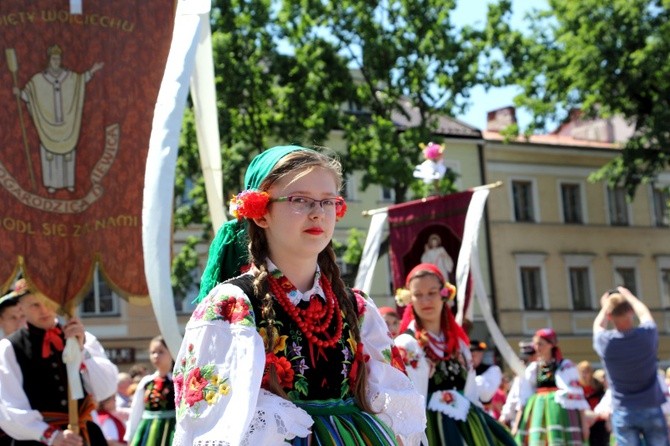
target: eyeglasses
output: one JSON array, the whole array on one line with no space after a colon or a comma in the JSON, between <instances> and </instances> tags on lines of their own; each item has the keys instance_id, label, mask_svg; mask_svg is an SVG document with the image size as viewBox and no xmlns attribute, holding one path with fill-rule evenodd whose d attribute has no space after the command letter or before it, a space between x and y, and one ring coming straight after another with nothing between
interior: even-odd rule
<instances>
[{"instance_id":1,"label":"eyeglasses","mask_svg":"<svg viewBox=\"0 0 670 446\"><path fill-rule=\"evenodd\" d=\"M345 205L345 200L341 197L326 198L321 200L317 200L309 197L301 196L285 196L271 199L270 202L288 202L292 211L299 214L306 214L311 212L316 208L317 204L326 212L330 213L331 212L339 213Z\"/></svg>"}]
</instances>

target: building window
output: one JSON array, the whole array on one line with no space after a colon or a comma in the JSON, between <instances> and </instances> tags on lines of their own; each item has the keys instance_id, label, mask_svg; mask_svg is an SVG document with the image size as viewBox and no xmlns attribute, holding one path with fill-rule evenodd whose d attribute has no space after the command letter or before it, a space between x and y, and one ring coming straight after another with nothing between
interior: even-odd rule
<instances>
[{"instance_id":1,"label":"building window","mask_svg":"<svg viewBox=\"0 0 670 446\"><path fill-rule=\"evenodd\" d=\"M188 314L192 313L196 306L195 301L199 293L199 285L201 273L200 268L195 268L190 272L191 282L186 291L178 293L175 293L174 297L175 309L178 314Z\"/></svg>"},{"instance_id":2,"label":"building window","mask_svg":"<svg viewBox=\"0 0 670 446\"><path fill-rule=\"evenodd\" d=\"M670 302L670 268L665 268L660 270L661 290L662 295L661 297L661 301L666 309Z\"/></svg>"},{"instance_id":3,"label":"building window","mask_svg":"<svg viewBox=\"0 0 670 446\"><path fill-rule=\"evenodd\" d=\"M635 268L629 267L616 267L615 269L614 278L615 286L623 286L627 288L635 295L637 295L636 272Z\"/></svg>"},{"instance_id":4,"label":"building window","mask_svg":"<svg viewBox=\"0 0 670 446\"><path fill-rule=\"evenodd\" d=\"M382 187L381 192L381 201L390 202L395 202L395 190L391 188L386 187Z\"/></svg>"},{"instance_id":5,"label":"building window","mask_svg":"<svg viewBox=\"0 0 670 446\"><path fill-rule=\"evenodd\" d=\"M345 176L342 187L342 196L345 200L352 201L356 199L356 184L354 176L349 174Z\"/></svg>"},{"instance_id":6,"label":"building window","mask_svg":"<svg viewBox=\"0 0 670 446\"><path fill-rule=\"evenodd\" d=\"M565 223L572 223L579 224L583 223L581 196L581 186L577 183L561 183L561 194L563 219Z\"/></svg>"},{"instance_id":7,"label":"building window","mask_svg":"<svg viewBox=\"0 0 670 446\"><path fill-rule=\"evenodd\" d=\"M535 218L534 211L532 182L524 180L514 180L512 183L512 189L514 212L515 221L522 222L534 222Z\"/></svg>"},{"instance_id":8,"label":"building window","mask_svg":"<svg viewBox=\"0 0 670 446\"><path fill-rule=\"evenodd\" d=\"M629 225L628 210L628 205L626 199L625 189L623 187L607 188L608 194L609 210L610 224L616 226L625 226Z\"/></svg>"},{"instance_id":9,"label":"building window","mask_svg":"<svg viewBox=\"0 0 670 446\"><path fill-rule=\"evenodd\" d=\"M119 297L111 289L101 276L96 265L93 277L93 286L80 305L80 313L82 317L93 316L111 316L119 314Z\"/></svg>"},{"instance_id":10,"label":"building window","mask_svg":"<svg viewBox=\"0 0 670 446\"><path fill-rule=\"evenodd\" d=\"M573 310L591 310L593 309L589 271L588 267L569 267L569 273L570 287L571 291Z\"/></svg>"},{"instance_id":11,"label":"building window","mask_svg":"<svg viewBox=\"0 0 670 446\"><path fill-rule=\"evenodd\" d=\"M670 195L667 189L662 189L654 187L653 189L653 200L654 220L654 224L658 227L668 227L670 222L668 204L668 200L670 199Z\"/></svg>"},{"instance_id":12,"label":"building window","mask_svg":"<svg viewBox=\"0 0 670 446\"><path fill-rule=\"evenodd\" d=\"M541 275L541 269L538 267L527 267L520 267L520 276L524 309L527 310L544 310Z\"/></svg>"}]
</instances>

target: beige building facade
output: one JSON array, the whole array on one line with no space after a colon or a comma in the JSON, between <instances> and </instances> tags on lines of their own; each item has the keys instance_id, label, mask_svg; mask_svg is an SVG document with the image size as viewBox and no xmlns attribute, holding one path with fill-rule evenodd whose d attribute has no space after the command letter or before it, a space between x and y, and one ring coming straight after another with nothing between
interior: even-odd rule
<instances>
[{"instance_id":1,"label":"beige building facade","mask_svg":"<svg viewBox=\"0 0 670 446\"><path fill-rule=\"evenodd\" d=\"M541 135L506 143L497 131L485 131L484 162L487 182L502 181L502 187L492 191L488 203L493 297L497 305L499 325L512 344L522 339L529 339L537 329L551 326L557 333L564 355L574 361L587 360L600 362L592 348L592 328L602 294L617 285L625 284L651 309L660 333L659 361L666 366L670 357L670 231L668 224L667 187L670 183L670 172L661 173L653 184L641 184L632 202L627 202L623 188L609 188L606 184L589 182L589 175L619 154L620 145L602 132L614 126L603 125L602 120L589 132L585 124L560 128L555 134Z\"/></svg>"}]
</instances>

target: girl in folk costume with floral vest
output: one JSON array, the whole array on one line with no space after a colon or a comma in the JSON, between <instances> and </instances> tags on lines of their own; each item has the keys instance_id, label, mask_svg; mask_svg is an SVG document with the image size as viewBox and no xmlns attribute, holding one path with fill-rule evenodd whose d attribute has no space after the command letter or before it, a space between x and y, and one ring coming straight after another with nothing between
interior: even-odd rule
<instances>
[{"instance_id":1,"label":"girl in folk costume with floral vest","mask_svg":"<svg viewBox=\"0 0 670 446\"><path fill-rule=\"evenodd\" d=\"M563 358L557 343L557 336L553 329L545 328L537 331L532 339L538 358L529 364L520 382L518 415L515 441L520 445L561 445L576 446L588 444L589 422L583 411L589 411L589 405L579 384L579 376L576 368L570 360Z\"/></svg>"},{"instance_id":2,"label":"girl in folk costume with floral vest","mask_svg":"<svg viewBox=\"0 0 670 446\"><path fill-rule=\"evenodd\" d=\"M133 396L127 430L125 438L131 446L167 446L172 444L175 428L175 391L171 373L174 363L165 342L163 336L156 336L150 341L149 350L150 361L157 371L144 377L139 383Z\"/></svg>"},{"instance_id":3,"label":"girl in folk costume with floral vest","mask_svg":"<svg viewBox=\"0 0 670 446\"><path fill-rule=\"evenodd\" d=\"M396 296L399 306L409 305L404 311L398 337L394 341L405 361L408 374L417 388L426 398L427 434L429 446L448 445L515 445L513 438L506 429L480 408L468 337L453 317L449 303L456 293L455 287L445 280L440 270L432 263L422 263L412 269L406 277L406 288L398 290Z\"/></svg>"},{"instance_id":4,"label":"girl in folk costume with floral vest","mask_svg":"<svg viewBox=\"0 0 670 446\"><path fill-rule=\"evenodd\" d=\"M239 220L227 222L215 237L201 285L202 300L189 321L175 367L177 422L175 444L182 445L385 445L419 445L424 429L423 400L402 370L402 362L394 354L386 325L372 301L360 291L347 289L340 277L331 241L336 221L344 216L347 206L338 193L342 182L340 163L319 152L296 146L278 146L260 153L251 163L245 175L246 190L232 199L232 211ZM217 283L237 275L244 262L252 264L246 273L223 283Z\"/></svg>"}]
</instances>

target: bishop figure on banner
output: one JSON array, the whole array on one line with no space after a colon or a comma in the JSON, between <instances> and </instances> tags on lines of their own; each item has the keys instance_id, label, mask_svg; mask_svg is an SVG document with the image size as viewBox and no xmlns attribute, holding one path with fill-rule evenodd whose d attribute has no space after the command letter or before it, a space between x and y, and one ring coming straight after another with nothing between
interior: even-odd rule
<instances>
[{"instance_id":1,"label":"bishop figure on banner","mask_svg":"<svg viewBox=\"0 0 670 446\"><path fill-rule=\"evenodd\" d=\"M22 90L14 86L14 94L20 97L26 104L40 140L40 157L43 183L49 193L53 193L58 189L66 188L73 193L75 186L75 167L76 147L80 133L85 93L85 84L92 79L93 75L105 65L101 62L95 63L88 71L79 74L62 66L62 50L57 44L47 48L47 64L46 69L33 75Z\"/></svg>"}]
</instances>

